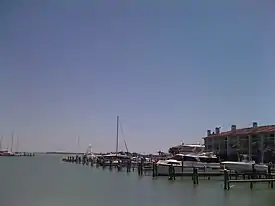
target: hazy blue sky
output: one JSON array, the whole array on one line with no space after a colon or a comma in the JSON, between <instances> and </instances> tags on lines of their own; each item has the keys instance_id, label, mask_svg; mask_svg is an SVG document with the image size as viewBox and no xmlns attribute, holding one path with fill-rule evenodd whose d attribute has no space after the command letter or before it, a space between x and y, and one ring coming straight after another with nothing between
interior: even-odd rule
<instances>
[{"instance_id":1,"label":"hazy blue sky","mask_svg":"<svg viewBox=\"0 0 275 206\"><path fill-rule=\"evenodd\" d=\"M275 93L273 89L275 82L275 3L271 0L232 0L228 1L214 0L175 0L171 1L157 0L117 1L89 0L0 0L0 132L5 138L4 143L6 147L10 145L12 130L20 137L20 149L40 151L53 150L85 150L88 144L92 144L94 151L102 151L115 150L116 124L116 116L119 115L129 149L141 152L165 150L183 140L187 143L194 143L201 140L207 129L213 129L217 126L222 126L223 130L229 129L231 124L237 124L237 127L250 126L253 120L261 124L275 124ZM80 148L77 147L77 135L80 135ZM120 148L125 149L121 135Z\"/></svg>"}]
</instances>

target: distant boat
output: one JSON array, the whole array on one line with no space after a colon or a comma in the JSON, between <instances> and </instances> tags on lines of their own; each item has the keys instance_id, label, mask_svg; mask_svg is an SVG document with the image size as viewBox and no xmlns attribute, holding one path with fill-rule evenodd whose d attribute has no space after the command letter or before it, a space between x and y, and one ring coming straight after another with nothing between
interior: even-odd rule
<instances>
[{"instance_id":1,"label":"distant boat","mask_svg":"<svg viewBox=\"0 0 275 206\"><path fill-rule=\"evenodd\" d=\"M92 152L92 148L91 143L88 147L88 148L85 154L84 155L88 158L95 159L98 157Z\"/></svg>"},{"instance_id":2,"label":"distant boat","mask_svg":"<svg viewBox=\"0 0 275 206\"><path fill-rule=\"evenodd\" d=\"M9 151L5 149L1 149L0 152L0 156L15 156L15 154L14 153Z\"/></svg>"}]
</instances>

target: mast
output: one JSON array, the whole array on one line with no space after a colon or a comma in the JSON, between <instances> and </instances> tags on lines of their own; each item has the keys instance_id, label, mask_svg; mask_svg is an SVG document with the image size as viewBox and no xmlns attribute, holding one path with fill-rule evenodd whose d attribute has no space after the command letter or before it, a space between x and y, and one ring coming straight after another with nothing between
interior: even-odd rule
<instances>
[{"instance_id":1,"label":"mast","mask_svg":"<svg viewBox=\"0 0 275 206\"><path fill-rule=\"evenodd\" d=\"M12 153L13 149L13 145L14 137L14 133L12 133L11 146L10 150Z\"/></svg>"},{"instance_id":2,"label":"mast","mask_svg":"<svg viewBox=\"0 0 275 206\"><path fill-rule=\"evenodd\" d=\"M80 151L79 148L80 138L81 137L77 136L77 155Z\"/></svg>"},{"instance_id":3,"label":"mast","mask_svg":"<svg viewBox=\"0 0 275 206\"><path fill-rule=\"evenodd\" d=\"M2 148L3 136L1 134L0 145L0 151Z\"/></svg>"},{"instance_id":4,"label":"mast","mask_svg":"<svg viewBox=\"0 0 275 206\"><path fill-rule=\"evenodd\" d=\"M15 147L16 151L14 152L18 153L19 151L18 152L19 148L19 136L17 134L16 139L16 149Z\"/></svg>"},{"instance_id":5,"label":"mast","mask_svg":"<svg viewBox=\"0 0 275 206\"><path fill-rule=\"evenodd\" d=\"M123 139L125 147L127 153L129 153L127 144L125 138L124 131L123 133L123 128L121 122L119 123L120 129L120 131L123 137Z\"/></svg>"},{"instance_id":6,"label":"mast","mask_svg":"<svg viewBox=\"0 0 275 206\"><path fill-rule=\"evenodd\" d=\"M118 148L119 134L119 116L117 116L117 127L116 140L116 155L118 152Z\"/></svg>"},{"instance_id":7,"label":"mast","mask_svg":"<svg viewBox=\"0 0 275 206\"><path fill-rule=\"evenodd\" d=\"M125 149L126 147L127 155L129 153L126 141L124 138Z\"/></svg>"}]
</instances>

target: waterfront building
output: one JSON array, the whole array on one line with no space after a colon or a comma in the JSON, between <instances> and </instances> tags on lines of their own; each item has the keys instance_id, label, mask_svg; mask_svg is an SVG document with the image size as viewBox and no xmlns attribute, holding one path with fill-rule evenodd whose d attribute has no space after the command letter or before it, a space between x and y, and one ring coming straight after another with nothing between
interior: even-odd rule
<instances>
[{"instance_id":1,"label":"waterfront building","mask_svg":"<svg viewBox=\"0 0 275 206\"><path fill-rule=\"evenodd\" d=\"M272 161L273 156L275 149L275 125L258 126L257 122L253 122L252 127L246 128L239 128L235 125L231 125L231 130L224 132L220 131L220 127L216 127L214 132L211 132L211 130L207 130L207 136L203 138L206 151L210 151L220 155L229 159L234 156L239 158L240 154L248 154L249 158L259 162L263 162Z\"/></svg>"}]
</instances>

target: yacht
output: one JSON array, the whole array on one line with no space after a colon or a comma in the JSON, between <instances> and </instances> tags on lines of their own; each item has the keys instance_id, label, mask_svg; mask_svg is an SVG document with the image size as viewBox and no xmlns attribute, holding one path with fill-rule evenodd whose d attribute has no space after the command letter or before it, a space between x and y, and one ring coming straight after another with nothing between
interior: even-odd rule
<instances>
[{"instance_id":1,"label":"yacht","mask_svg":"<svg viewBox=\"0 0 275 206\"><path fill-rule=\"evenodd\" d=\"M200 153L204 151L205 147L205 146L199 143L195 144L184 144L183 141L180 145L172 147L169 149L174 153L179 154L177 153L183 154L196 153Z\"/></svg>"},{"instance_id":2,"label":"yacht","mask_svg":"<svg viewBox=\"0 0 275 206\"><path fill-rule=\"evenodd\" d=\"M203 153L199 154L178 154L171 158L172 159L164 160L160 160L157 162L158 170L158 175L168 175L169 173L169 166L172 165L174 166L176 175L181 175L185 173L190 173L192 172L194 167L198 168L199 172L219 172L220 170L220 164L219 160L215 155L208 153Z\"/></svg>"},{"instance_id":3,"label":"yacht","mask_svg":"<svg viewBox=\"0 0 275 206\"><path fill-rule=\"evenodd\" d=\"M256 164L255 161L249 161L247 156L245 155L243 155L244 160L240 162L231 161L227 161L221 162L221 165L226 169L231 170L233 171L242 173L243 172L253 172L253 166L255 170L259 172L267 172L268 170L268 166L263 164Z\"/></svg>"},{"instance_id":4,"label":"yacht","mask_svg":"<svg viewBox=\"0 0 275 206\"><path fill-rule=\"evenodd\" d=\"M119 164L120 163L124 163L130 160L131 158L129 156L125 155L118 154L114 153L115 154L110 154L104 155L102 156L105 161L105 165L108 166L106 165L112 164L114 166Z\"/></svg>"},{"instance_id":5,"label":"yacht","mask_svg":"<svg viewBox=\"0 0 275 206\"><path fill-rule=\"evenodd\" d=\"M0 150L0 156L15 156L13 152L6 150Z\"/></svg>"}]
</instances>

